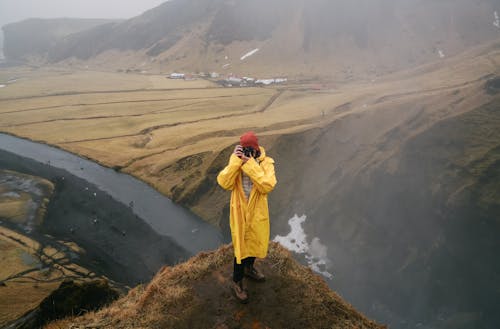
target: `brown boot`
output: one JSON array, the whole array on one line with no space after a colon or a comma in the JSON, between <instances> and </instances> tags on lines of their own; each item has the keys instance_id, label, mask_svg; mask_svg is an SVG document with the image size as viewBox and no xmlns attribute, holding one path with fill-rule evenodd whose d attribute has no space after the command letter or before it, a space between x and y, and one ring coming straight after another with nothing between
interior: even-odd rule
<instances>
[{"instance_id":1,"label":"brown boot","mask_svg":"<svg viewBox=\"0 0 500 329\"><path fill-rule=\"evenodd\" d=\"M258 282L264 282L266 278L265 277L264 275L253 266L249 267L245 267L244 273L245 275L246 276Z\"/></svg>"},{"instance_id":2,"label":"brown boot","mask_svg":"<svg viewBox=\"0 0 500 329\"><path fill-rule=\"evenodd\" d=\"M231 281L231 287L233 292L235 296L240 302L244 304L248 303L248 295L243 286L243 280L242 280L238 282L234 282L232 279Z\"/></svg>"}]
</instances>

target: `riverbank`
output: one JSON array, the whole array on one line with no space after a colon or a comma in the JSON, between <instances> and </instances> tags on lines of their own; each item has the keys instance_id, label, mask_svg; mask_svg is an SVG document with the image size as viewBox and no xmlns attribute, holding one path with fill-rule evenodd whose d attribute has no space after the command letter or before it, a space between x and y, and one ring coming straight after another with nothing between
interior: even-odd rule
<instances>
[{"instance_id":1,"label":"riverbank","mask_svg":"<svg viewBox=\"0 0 500 329\"><path fill-rule=\"evenodd\" d=\"M75 280L82 283L97 279L107 282L104 276L99 277L93 272L74 263L86 252L73 242L65 241L47 236L42 243L27 236L42 227L47 208L54 190L54 184L47 180L42 178L13 171L0 169L0 261L2 265L0 269L0 327L9 324L9 328L31 327L26 322L31 316L33 310L38 308L41 302L47 298L66 280Z\"/></svg>"},{"instance_id":2,"label":"riverbank","mask_svg":"<svg viewBox=\"0 0 500 329\"><path fill-rule=\"evenodd\" d=\"M0 216L1 250L13 257L2 257L3 267L8 269L1 278L3 300L10 302L1 308L5 313L0 314L0 323L11 322L33 308L65 279L84 280L109 277L114 286L124 289L149 281L161 266L177 264L193 255L193 250L206 246L205 241L192 242L189 249L182 247L177 241L186 246L193 235L207 233L202 230L191 229L188 224L196 224L197 218L187 218L185 223L180 221L178 230L172 220L183 220L176 217L176 213L186 217L190 214L163 197L150 198L148 187L142 182L134 187L135 179L80 158L63 151L9 136L1 135L0 139L0 191L3 195ZM165 219L159 226L165 233L168 228L165 224L173 224L169 231L172 237L158 232L138 215L145 211L149 221ZM1 150L3 147L37 159L31 159ZM145 199L136 198L127 204L123 199L141 193ZM209 242L217 241L218 234L207 234ZM181 232L190 228L188 237ZM152 203L156 203L156 207L146 207ZM166 207L171 211L161 212ZM90 178L85 180L76 175ZM98 184L89 183L95 180ZM201 226L209 226L202 222Z\"/></svg>"},{"instance_id":3,"label":"riverbank","mask_svg":"<svg viewBox=\"0 0 500 329\"><path fill-rule=\"evenodd\" d=\"M205 250L215 249L222 243L223 238L219 230L184 208L174 203L169 199L145 183L133 177L102 166L92 161L84 159L61 149L0 133L0 149L17 155L23 158L34 160L37 165L35 169L33 162L28 166L35 175L37 170L41 170L51 177L60 178L66 172L84 181L82 185L84 190L91 185L104 193L96 194L98 196L107 195L112 199L125 206L136 216L144 221L157 233L175 240L177 244L192 255ZM14 171L17 164L13 162L11 165ZM74 196L78 199L82 197L81 194ZM47 173L52 170L52 174Z\"/></svg>"},{"instance_id":4,"label":"riverbank","mask_svg":"<svg viewBox=\"0 0 500 329\"><path fill-rule=\"evenodd\" d=\"M132 285L148 281L163 264L173 264L187 258L191 253L178 245L171 239L156 232L133 212L131 208L117 201L94 185L63 170L0 150L0 168L21 172L32 175L37 175L53 182L55 186L54 194L47 208L47 215L43 223L28 235L36 241L49 245L57 244L57 240L74 242L85 250L75 262L99 275L103 275L123 284ZM22 227L4 222L3 225L10 229L23 231Z\"/></svg>"}]
</instances>

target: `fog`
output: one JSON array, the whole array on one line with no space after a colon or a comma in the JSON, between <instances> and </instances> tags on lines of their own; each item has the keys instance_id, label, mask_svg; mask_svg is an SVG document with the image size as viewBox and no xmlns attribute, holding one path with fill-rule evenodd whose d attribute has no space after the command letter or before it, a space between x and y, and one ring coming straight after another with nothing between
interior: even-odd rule
<instances>
[{"instance_id":1,"label":"fog","mask_svg":"<svg viewBox=\"0 0 500 329\"><path fill-rule=\"evenodd\" d=\"M0 26L30 18L57 18L61 17L82 18L129 18L138 15L147 10L159 5L168 0L143 0L139 1L107 0L103 1L99 0L49 0L45 1L37 0L0 0ZM3 43L3 33L0 32L0 47Z\"/></svg>"},{"instance_id":2,"label":"fog","mask_svg":"<svg viewBox=\"0 0 500 329\"><path fill-rule=\"evenodd\" d=\"M167 0L145 0L139 1L107 0L103 1L97 0L49 0L45 1L35 0L0 0L0 25L2 25L32 17L44 18L65 17L92 18L129 18L137 15L166 1Z\"/></svg>"},{"instance_id":3,"label":"fog","mask_svg":"<svg viewBox=\"0 0 500 329\"><path fill-rule=\"evenodd\" d=\"M258 128L272 136L268 152L275 160L279 186L270 197L272 238L299 255L299 259L326 278L330 287L368 316L396 328L458 328L500 328L500 317L494 308L500 301L500 239L499 169L500 132L500 87L487 87L500 81L500 0L272 0L174 0L140 19L74 34L60 42L56 27L46 29L21 23L6 32L6 60L39 60L54 66L60 62L67 71L86 69L93 82L99 69L138 74L122 75L136 77L169 72L217 72L217 76L251 76L265 82L274 77L286 77L291 83L273 96L260 113ZM116 0L0 0L0 26L32 17L51 18L62 17L127 19L159 5L167 0L124 1ZM229 233L228 206L219 212L213 209L221 205L212 167L201 183L173 185L172 192L184 203L209 215L222 213L221 226ZM83 119L49 109L47 122L34 122L14 113L2 114L17 127L37 124L36 138L55 138L47 127L65 127ZM148 152L154 131L170 125L156 121L156 115L146 130L147 119L136 119L144 136L137 136L137 141L103 145L130 145L135 152ZM107 132L110 104L88 105L88 109L101 113L95 132L104 139L123 138ZM171 175L170 166L157 172L156 159L144 163L139 175ZM101 79L86 90L121 90L120 82ZM186 180L193 177L194 167L181 165L174 174ZM88 152L97 158L107 151L94 141ZM69 85L30 93L55 92L63 94L73 87ZM4 95L22 84L22 80L11 86L1 81ZM178 137L190 142L198 139L195 134ZM143 107L165 106L155 100ZM187 112L197 114L197 100ZM33 37L39 31L48 31L47 36ZM228 135L206 130L218 138ZM48 104L63 109L67 103ZM119 115L115 127L124 125ZM193 90L192 99L201 98Z\"/></svg>"}]
</instances>

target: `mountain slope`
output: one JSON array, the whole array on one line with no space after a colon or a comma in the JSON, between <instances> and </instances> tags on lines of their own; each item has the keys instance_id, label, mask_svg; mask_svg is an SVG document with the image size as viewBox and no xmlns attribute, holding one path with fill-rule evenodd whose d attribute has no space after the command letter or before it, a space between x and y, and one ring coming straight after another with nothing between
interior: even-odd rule
<instances>
[{"instance_id":1,"label":"mountain slope","mask_svg":"<svg viewBox=\"0 0 500 329\"><path fill-rule=\"evenodd\" d=\"M278 185L269 198L273 232L281 234L289 230L287 223L295 214L308 216L303 226L310 244L315 238L320 240L336 274L330 284L346 298L370 316L397 328L410 328L419 324L425 328L490 328L500 325L500 319L492 308L500 299L498 282L499 264L495 256L500 247L497 237L499 230L499 199L500 98L496 85L499 80L499 47L497 43L489 47L447 60L446 65L430 65L389 77L381 85L393 79L398 86L390 84L381 89L367 87L366 93L352 97L342 106L334 107L335 119L318 127L301 132L261 137L261 141L276 162ZM198 189L185 189L178 201L206 216L219 218L221 226L225 227L229 211L227 194L216 186L215 175L225 164L233 146L228 146L211 165ZM337 93L350 93L340 87ZM356 91L363 87L356 85Z\"/></svg>"},{"instance_id":2,"label":"mountain slope","mask_svg":"<svg viewBox=\"0 0 500 329\"><path fill-rule=\"evenodd\" d=\"M399 69L437 60L441 57L457 54L470 47L499 37L500 29L493 24L495 20L494 11L500 11L498 2L491 0L480 0L472 2L465 0L446 0L437 2L428 0L406 0L402 1L380 0L333 1L323 0L262 0L246 1L224 0L171 0L137 17L118 23L99 26L60 40L49 52L49 61L54 62L79 60L110 68L139 68L158 71L170 70L231 72L244 75L312 75L333 76L336 80L379 75ZM259 49L253 56L240 59L252 49Z\"/></svg>"},{"instance_id":3,"label":"mountain slope","mask_svg":"<svg viewBox=\"0 0 500 329\"><path fill-rule=\"evenodd\" d=\"M12 60L16 60L45 61L48 52L54 44L71 34L76 33L103 24L109 23L118 20L94 19L74 19L63 18L59 19L29 19L16 23L8 24L2 27L5 37L3 45L5 58Z\"/></svg>"},{"instance_id":4,"label":"mountain slope","mask_svg":"<svg viewBox=\"0 0 500 329\"><path fill-rule=\"evenodd\" d=\"M250 303L242 306L230 293L229 286L233 255L232 246L225 246L216 251L199 254L185 263L172 267L164 267L147 286L133 289L128 295L101 311L47 326L46 329L57 328L63 324L67 326L71 324L72 328L198 328L355 328L384 328L374 322L369 320L346 303L336 294L330 290L324 281L310 270L298 264L285 249L276 243L271 243L269 257L259 264L267 276L267 281L263 283L249 282Z\"/></svg>"}]
</instances>

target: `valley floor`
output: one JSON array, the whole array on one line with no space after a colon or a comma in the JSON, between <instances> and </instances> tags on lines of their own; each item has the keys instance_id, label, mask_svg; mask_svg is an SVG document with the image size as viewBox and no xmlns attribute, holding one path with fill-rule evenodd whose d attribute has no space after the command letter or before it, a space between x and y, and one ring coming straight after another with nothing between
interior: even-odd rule
<instances>
[{"instance_id":1,"label":"valley floor","mask_svg":"<svg viewBox=\"0 0 500 329\"><path fill-rule=\"evenodd\" d=\"M351 132L375 141L397 126L408 130L407 138L426 129L439 120L458 115L488 102L482 91L486 79L498 73L500 65L500 52L494 44L475 49L458 56L370 81L356 81L340 84L331 81L305 82L290 80L286 86L258 88L222 88L207 80L182 81L168 79L164 76L143 74L78 71L53 67L35 69L27 68L8 68L0 70L0 83L7 83L0 91L0 131L54 145L133 175L147 182L172 199L184 204L206 220L218 225L220 215L202 206L188 204L187 199L192 198L193 190L200 185L219 153L237 142L239 134L248 130L255 130L269 149L278 136L324 127L334 122L358 122L353 124ZM375 149L367 153L371 159L365 157L352 159L344 165L354 171L360 170L367 161L381 161L389 156L388 152ZM413 128L412 122L424 117L426 119ZM361 147L370 149L370 144Z\"/></svg>"}]
</instances>

